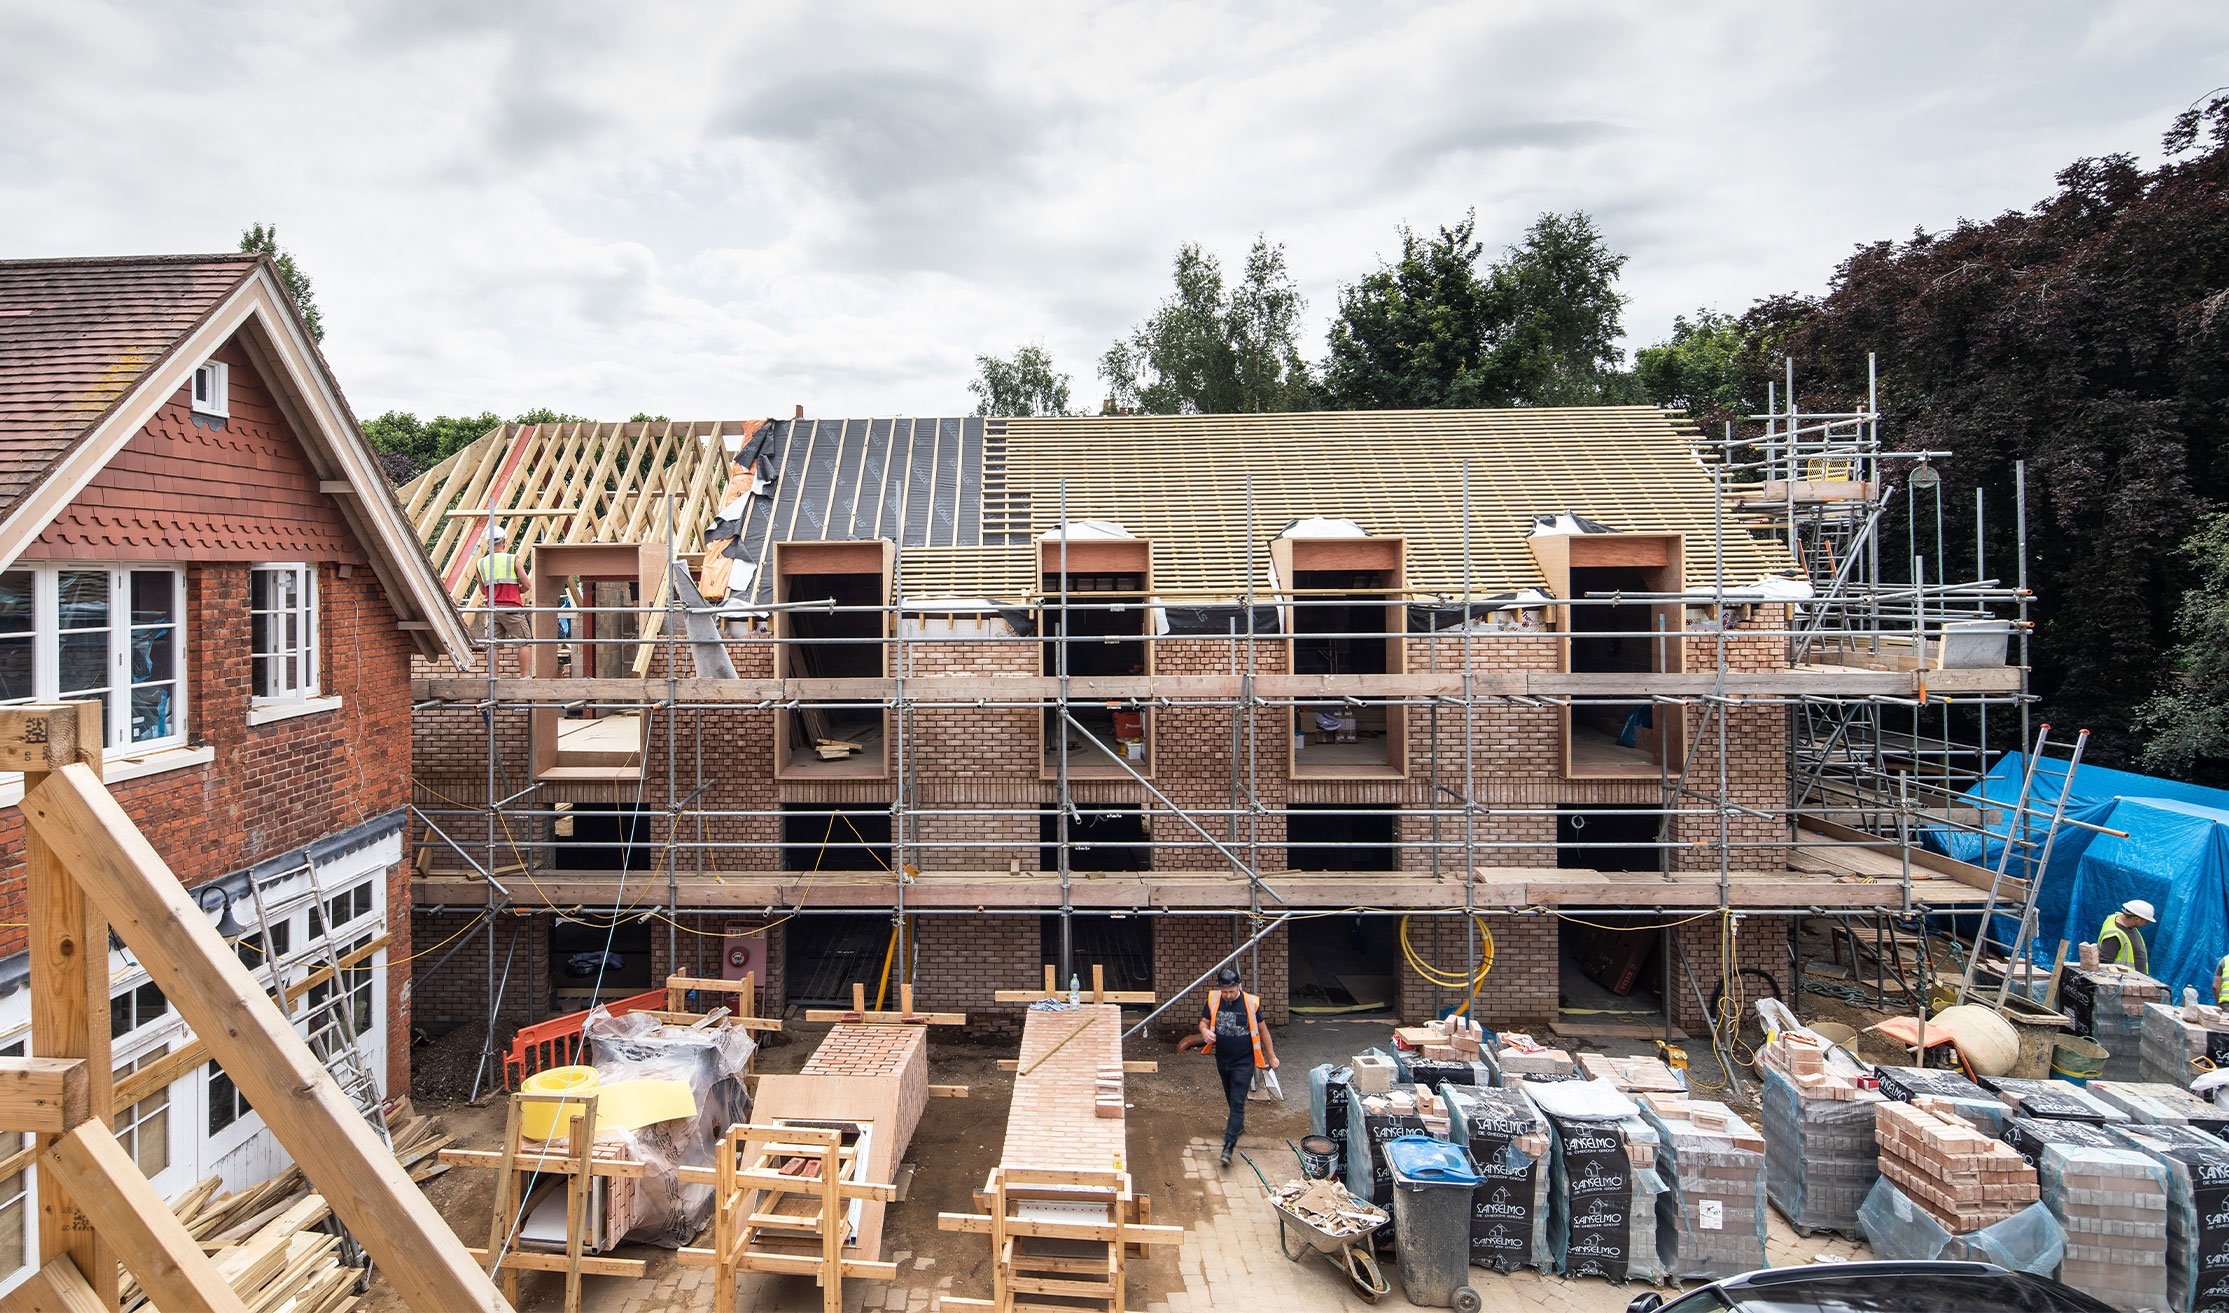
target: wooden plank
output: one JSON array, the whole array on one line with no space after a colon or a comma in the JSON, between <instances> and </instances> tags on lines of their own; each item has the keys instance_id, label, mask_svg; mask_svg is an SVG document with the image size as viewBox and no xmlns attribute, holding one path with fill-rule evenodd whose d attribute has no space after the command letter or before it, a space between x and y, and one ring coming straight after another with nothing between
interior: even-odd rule
<instances>
[{"instance_id":1,"label":"wooden plank","mask_svg":"<svg viewBox=\"0 0 2229 1313\"><path fill-rule=\"evenodd\" d=\"M1907 846L1912 867L1943 875L1975 888L1987 890L1996 876L1991 869L1957 860L1925 849L1914 843ZM1886 852L1893 861L1897 842L1815 816L1803 815L1798 818L1799 831L1810 830L1830 840L1867 844L1865 851ZM2000 888L2000 897L2016 902L2023 899L2026 881L2007 874Z\"/></svg>"},{"instance_id":2,"label":"wooden plank","mask_svg":"<svg viewBox=\"0 0 2229 1313\"><path fill-rule=\"evenodd\" d=\"M69 869L67 855L33 826L25 827L32 1055L84 1060L87 1069L89 1113L102 1127L110 1126L111 1042L109 1023L108 923ZM97 702L81 702L73 706L28 708L0 713L0 745L13 745L14 759L25 763L26 814L29 795L68 766L62 752L76 753L94 788L100 788L100 711ZM42 1264L67 1254L104 1308L117 1307L120 1291L115 1250L72 1200L67 1184L43 1159L38 1171L38 1257ZM34 751L41 754L42 766L29 766Z\"/></svg>"},{"instance_id":3,"label":"wooden plank","mask_svg":"<svg viewBox=\"0 0 2229 1313\"><path fill-rule=\"evenodd\" d=\"M1725 690L1729 695L1755 697L1916 696L1922 689L1932 696L2018 692L2024 674L2016 668L1917 672L1874 671L1853 667L1809 667L1783 671L1726 673ZM1717 673L1488 671L1473 672L1470 694L1477 698L1539 697L1614 700L1655 696L1701 698L1719 693ZM684 703L727 705L775 701L890 701L899 689L895 677L813 678L809 679L677 679L670 694ZM1462 674L1422 672L1378 675L1265 675L1254 677L1255 696L1271 702L1345 697L1464 697ZM591 677L538 679L518 677L493 680L492 695L501 702L663 703L670 693L665 680ZM1072 676L1070 694L1076 700L1195 699L1231 700L1243 696L1244 677L1225 675ZM1059 696L1059 679L1045 676L922 676L903 681L909 702L1050 701ZM445 676L413 679L412 698L478 702L491 696L490 680Z\"/></svg>"},{"instance_id":4,"label":"wooden plank","mask_svg":"<svg viewBox=\"0 0 2229 1313\"><path fill-rule=\"evenodd\" d=\"M743 1270L792 1275L817 1276L821 1270L821 1260L816 1256L749 1253L739 1257L734 1264ZM840 1262L841 1275L847 1279L896 1280L897 1266L895 1262L846 1258ZM714 1267L719 1266L715 1249L701 1247L685 1247L675 1252L679 1265Z\"/></svg>"},{"instance_id":5,"label":"wooden plank","mask_svg":"<svg viewBox=\"0 0 2229 1313\"><path fill-rule=\"evenodd\" d=\"M838 1182L842 1198L890 1202L896 1199L896 1185L854 1181ZM770 1171L737 1170L733 1179L739 1183L758 1188L788 1190L794 1191L801 1183L799 1178L786 1176ZM675 1170L678 1180L685 1184L717 1184L716 1168L680 1164ZM789 1146L791 1152L804 1152L807 1145Z\"/></svg>"},{"instance_id":6,"label":"wooden plank","mask_svg":"<svg viewBox=\"0 0 2229 1313\"><path fill-rule=\"evenodd\" d=\"M898 1012L850 1011L827 1009L809 1009L804 1016L808 1023L824 1022L857 1024L966 1025L967 1018L965 1013L942 1013L910 1014Z\"/></svg>"},{"instance_id":7,"label":"wooden plank","mask_svg":"<svg viewBox=\"0 0 2229 1313\"><path fill-rule=\"evenodd\" d=\"M67 1058L0 1058L0 1129L47 1135L62 1135L90 1118L90 1087L88 1067L83 1059Z\"/></svg>"},{"instance_id":8,"label":"wooden plank","mask_svg":"<svg viewBox=\"0 0 2229 1313\"><path fill-rule=\"evenodd\" d=\"M21 805L30 828L107 915L148 972L366 1250L380 1263L408 1306L422 1309L465 1310L503 1308L504 1303L432 1206L240 961L216 934L207 916L92 771L81 763L53 771L27 793ZM94 1106L105 1110L109 1090L99 1081ZM0 717L0 739L15 737L11 721Z\"/></svg>"},{"instance_id":9,"label":"wooden plank","mask_svg":"<svg viewBox=\"0 0 2229 1313\"><path fill-rule=\"evenodd\" d=\"M100 1230L157 1308L209 1311L213 1313L248 1313L245 1305L104 1125L88 1120L55 1140L44 1156L85 1214Z\"/></svg>"},{"instance_id":10,"label":"wooden plank","mask_svg":"<svg viewBox=\"0 0 2229 1313\"><path fill-rule=\"evenodd\" d=\"M1032 1003L1048 999L1065 1000L1067 991L1060 991L1050 994L1035 990L1002 990L994 992L993 1001L999 1003ZM1105 990L1102 997L1093 1001L1115 1004L1149 1004L1157 1001L1152 991L1131 991Z\"/></svg>"},{"instance_id":11,"label":"wooden plank","mask_svg":"<svg viewBox=\"0 0 2229 1313\"><path fill-rule=\"evenodd\" d=\"M1188 1233L1182 1226L1125 1224L1118 1228L1114 1223L1035 1221L1007 1218L1004 1229L1009 1236L1106 1241L1119 1237L1126 1242L1140 1244L1181 1244ZM975 1234L991 1234L993 1217L983 1214L963 1214L940 1212L937 1217L939 1230Z\"/></svg>"},{"instance_id":12,"label":"wooden plank","mask_svg":"<svg viewBox=\"0 0 2229 1313\"><path fill-rule=\"evenodd\" d=\"M645 1277L647 1271L647 1260L584 1255L578 1260L580 1273L585 1276ZM571 1261L567 1255L513 1249L504 1255L502 1265L507 1270L565 1273ZM481 1247L464 1251L476 1262L485 1264L487 1251Z\"/></svg>"},{"instance_id":13,"label":"wooden plank","mask_svg":"<svg viewBox=\"0 0 2229 1313\"><path fill-rule=\"evenodd\" d=\"M504 1170L507 1155L499 1150L444 1148L437 1153L437 1161L445 1165L482 1169ZM564 1157L555 1154L545 1155L526 1149L510 1170L562 1176L573 1173L572 1163ZM640 1160L597 1158L592 1161L591 1175L598 1177L640 1179L648 1176L648 1166ZM710 1172L709 1168L700 1168L691 1170Z\"/></svg>"},{"instance_id":14,"label":"wooden plank","mask_svg":"<svg viewBox=\"0 0 2229 1313\"><path fill-rule=\"evenodd\" d=\"M0 1307L11 1313L105 1313L110 1307L92 1288L73 1262L65 1255L50 1259L14 1290L0 1300Z\"/></svg>"}]
</instances>

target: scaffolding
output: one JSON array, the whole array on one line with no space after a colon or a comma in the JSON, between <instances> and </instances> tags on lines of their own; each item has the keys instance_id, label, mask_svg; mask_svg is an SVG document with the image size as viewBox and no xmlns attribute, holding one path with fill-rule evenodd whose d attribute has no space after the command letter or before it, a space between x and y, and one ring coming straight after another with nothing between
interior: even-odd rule
<instances>
[{"instance_id":1,"label":"scaffolding","mask_svg":"<svg viewBox=\"0 0 2229 1313\"><path fill-rule=\"evenodd\" d=\"M913 980L921 917L1057 917L1059 972L1072 972L1077 917L1090 914L1240 917L1227 961L1249 961L1276 928L1326 914L1463 919L1469 982L1490 956L1478 916L1663 910L1694 918L1758 915L1900 918L1985 902L1989 876L1933 854L1926 833L1985 828L1967 794L1992 760L1991 730L2028 736L2025 478L2014 488L2011 581L1993 569L1977 490L1971 571L1944 558L1943 450L1886 446L1876 399L1839 412L1800 409L1792 369L1745 431L1689 439L1710 504L1703 580L1672 545L1669 567L1572 566L1559 590L1497 588L1477 573L1472 462L1443 472L1460 486L1455 541L1429 545L1455 574L1418 587L1400 576L1398 536L1268 537L1245 481L1243 589L1187 590L1153 580L1154 545L1089 528L1101 507L1060 480L1049 526L1008 493L1000 537L986 496L984 542L1038 553L1027 587L966 602L909 587L907 481L901 479L883 586L868 600L840 600L833 585L785 596L772 574L708 604L671 579L702 575L718 473L752 488L753 426L635 424L546 436L508 426L404 491L430 546L462 552L455 524L538 523L542 548L597 542L615 524L660 555L622 603L598 592L534 599L530 636L507 633L494 608L466 609L485 646L481 672L415 681L420 713L472 712L485 734L481 797L418 788L422 875L448 871L423 911L473 912L477 919L431 970L478 943L485 952L490 1047L518 941L498 944L505 913L548 911L600 928L654 916L676 969L690 919L839 914L887 919L886 979ZM501 722L535 715L537 740L629 717L634 757L600 777L626 813L614 871L553 875L561 828L587 816L549 767L506 761ZM966 714L1035 717L1041 768L1013 777L1010 801L923 799L920 743ZM1618 818L1623 832L1601 840L1558 830L1559 801L1498 787L1480 756L1491 736L1561 736L1563 773L1590 819ZM773 713L777 780L818 785L819 801L727 808L704 800L734 762L720 716ZM1293 837L1292 822L1387 820L1381 869L1333 869L1353 840ZM1218 741L1230 773L1210 790L1155 767L1173 732ZM1038 673L950 674L939 657L990 641L1038 650ZM1395 543L1386 569L1306 569L1301 543ZM1734 759L1759 738L1785 754L1784 790L1742 783ZM1682 536L1579 522L1569 534L1644 560L1643 541ZM1042 850L1036 865L953 871L947 856L980 849ZM821 838L808 870L770 869L765 851L815 827ZM1781 560L1779 577L1737 578L1728 557ZM1668 1031L1676 996L1710 983L1674 980L1668 957L1662 994ZM1123 847L1134 872L1093 871L1099 847ZM1287 665L1304 636L1328 666L1305 674ZM533 442L570 477L509 457ZM1363 724L1400 739L1369 761ZM1574 858L1635 859L1655 869L1611 871ZM1297 763L1322 747L1332 773L1311 778ZM1610 774L1574 774L1582 751L1599 753ZM854 763L877 725L880 770ZM1611 652L1604 669L1574 669L1579 650ZM595 481L626 470L632 502ZM454 557L446 575L464 597L471 578ZM1181 871L1159 860L1170 849L1199 855ZM856 865L826 869L832 848Z\"/></svg>"}]
</instances>

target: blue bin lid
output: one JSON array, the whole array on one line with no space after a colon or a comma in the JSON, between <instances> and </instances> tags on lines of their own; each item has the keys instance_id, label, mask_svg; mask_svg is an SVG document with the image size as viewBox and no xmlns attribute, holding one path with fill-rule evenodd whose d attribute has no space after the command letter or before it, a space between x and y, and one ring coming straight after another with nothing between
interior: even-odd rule
<instances>
[{"instance_id":1,"label":"blue bin lid","mask_svg":"<svg viewBox=\"0 0 2229 1313\"><path fill-rule=\"evenodd\" d=\"M1388 1163L1397 1174L1412 1182L1453 1185L1476 1186L1482 1180L1466 1148L1427 1136L1411 1134L1387 1142L1384 1149Z\"/></svg>"}]
</instances>

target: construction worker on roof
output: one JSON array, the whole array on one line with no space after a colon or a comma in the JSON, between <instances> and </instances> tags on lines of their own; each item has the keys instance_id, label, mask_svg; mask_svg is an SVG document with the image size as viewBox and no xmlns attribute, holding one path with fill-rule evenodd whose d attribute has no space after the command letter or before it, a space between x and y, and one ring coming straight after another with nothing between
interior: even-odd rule
<instances>
[{"instance_id":1,"label":"construction worker on roof","mask_svg":"<svg viewBox=\"0 0 2229 1313\"><path fill-rule=\"evenodd\" d=\"M2125 902L2118 911L2108 916L2102 924L2096 940L2100 963L2104 965L2119 964L2132 966L2136 971L2148 974L2148 951L2142 928L2157 921L2155 911L2149 901L2132 899Z\"/></svg>"},{"instance_id":2,"label":"construction worker on roof","mask_svg":"<svg viewBox=\"0 0 2229 1313\"><path fill-rule=\"evenodd\" d=\"M474 567L488 608L493 634L504 638L523 639L530 637L530 626L522 591L522 568L519 555L506 549L507 534L500 525L491 525L485 534L482 554Z\"/></svg>"},{"instance_id":3,"label":"construction worker on roof","mask_svg":"<svg viewBox=\"0 0 2229 1313\"><path fill-rule=\"evenodd\" d=\"M1216 976L1217 987L1204 1004L1199 1028L1204 1051L1215 1054L1218 1073L1229 1106L1220 1163L1228 1168L1245 1120L1245 1105L1258 1070L1275 1070L1279 1065L1268 1027L1260 1021L1260 997L1243 991L1239 971L1226 965Z\"/></svg>"}]
</instances>

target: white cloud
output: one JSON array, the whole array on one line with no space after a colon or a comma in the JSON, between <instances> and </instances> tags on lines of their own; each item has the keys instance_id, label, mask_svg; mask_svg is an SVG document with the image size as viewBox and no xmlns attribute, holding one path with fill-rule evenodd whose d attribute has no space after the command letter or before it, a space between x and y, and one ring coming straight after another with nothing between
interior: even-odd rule
<instances>
[{"instance_id":1,"label":"white cloud","mask_svg":"<svg viewBox=\"0 0 2229 1313\"><path fill-rule=\"evenodd\" d=\"M1194 239L1234 262L1257 230L1285 243L1319 331L1337 291L1392 248L1398 222L1429 229L1475 206L1488 244L1511 242L1540 210L1586 208L1627 254L1628 330L1645 343L1697 304L1735 309L1774 291L1818 291L1853 245L2033 203L2072 158L2117 150L2149 155L2171 115L2229 77L2229 20L2213 7L2166 4L1795 5L1206 3L854 5L822 13L691 3L452 6L432 2L187 5L0 2L0 254L82 254L227 248L248 222L271 219L316 281L335 365L358 411L510 411L541 404L598 416L817 413L932 413L965 408L973 354L1043 340L1089 399L1097 353L1165 294L1170 253Z\"/></svg>"}]
</instances>

